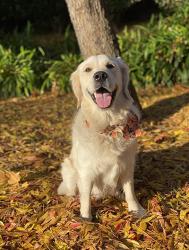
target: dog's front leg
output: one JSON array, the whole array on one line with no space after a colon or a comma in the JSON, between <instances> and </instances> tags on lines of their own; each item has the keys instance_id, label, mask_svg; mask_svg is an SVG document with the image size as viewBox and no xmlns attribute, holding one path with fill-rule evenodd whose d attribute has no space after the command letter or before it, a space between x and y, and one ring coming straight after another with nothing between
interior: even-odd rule
<instances>
[{"instance_id":1,"label":"dog's front leg","mask_svg":"<svg viewBox=\"0 0 189 250\"><path fill-rule=\"evenodd\" d=\"M145 210L140 204L137 199L135 195L134 188L134 183L133 179L127 178L129 179L125 180L123 187L125 195L125 198L127 202L128 206L129 213L130 212L132 212L135 216L140 218L140 217L144 216L145 212L146 212Z\"/></svg>"},{"instance_id":2,"label":"dog's front leg","mask_svg":"<svg viewBox=\"0 0 189 250\"><path fill-rule=\"evenodd\" d=\"M90 198L92 187L92 181L87 176L83 177L82 175L82 178L80 178L78 185L80 197L80 214L82 218L88 220L92 220L91 209L91 198Z\"/></svg>"},{"instance_id":3,"label":"dog's front leg","mask_svg":"<svg viewBox=\"0 0 189 250\"><path fill-rule=\"evenodd\" d=\"M141 217L146 213L145 209L141 206L137 199L135 195L134 188L134 173L135 159L131 160L126 173L124 173L121 179L122 184L125 195L125 198L128 205L128 209L130 213L131 211L135 216L140 218Z\"/></svg>"}]
</instances>

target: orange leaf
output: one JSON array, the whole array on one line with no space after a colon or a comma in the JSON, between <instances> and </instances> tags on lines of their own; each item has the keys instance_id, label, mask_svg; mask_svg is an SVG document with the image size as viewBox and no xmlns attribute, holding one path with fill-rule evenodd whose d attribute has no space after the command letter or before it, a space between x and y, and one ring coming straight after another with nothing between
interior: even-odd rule
<instances>
[{"instance_id":1,"label":"orange leaf","mask_svg":"<svg viewBox=\"0 0 189 250\"><path fill-rule=\"evenodd\" d=\"M19 181L20 181L20 177L19 173L15 173L10 171L0 171L0 185L7 185L5 184L12 185L18 185Z\"/></svg>"}]
</instances>

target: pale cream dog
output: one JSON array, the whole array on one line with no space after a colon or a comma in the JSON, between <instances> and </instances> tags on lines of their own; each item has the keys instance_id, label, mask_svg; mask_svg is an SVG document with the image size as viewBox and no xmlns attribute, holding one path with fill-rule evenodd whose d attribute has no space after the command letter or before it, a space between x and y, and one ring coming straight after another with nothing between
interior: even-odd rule
<instances>
[{"instance_id":1,"label":"pale cream dog","mask_svg":"<svg viewBox=\"0 0 189 250\"><path fill-rule=\"evenodd\" d=\"M125 198L128 204L128 210L134 212L136 216L142 216L145 211L138 202L134 192L134 174L135 158L137 150L137 142L135 137L136 123L140 118L140 114L128 90L128 86L129 78L127 65L119 58L111 58L105 55L99 55L90 57L79 65L77 69L71 76L71 81L73 90L78 102L78 110L73 124L72 135L72 148L70 156L63 162L61 171L63 180L58 189L58 194L63 195L74 196L79 190L80 198L80 212L82 217L89 220L91 219L91 205L90 196L91 194L98 198L108 195L115 195L120 188L124 189Z\"/></svg>"}]
</instances>

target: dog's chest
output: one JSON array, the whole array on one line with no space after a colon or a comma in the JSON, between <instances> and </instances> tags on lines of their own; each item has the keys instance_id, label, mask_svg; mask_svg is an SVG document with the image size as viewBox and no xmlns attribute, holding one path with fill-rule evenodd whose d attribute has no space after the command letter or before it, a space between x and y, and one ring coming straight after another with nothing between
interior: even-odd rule
<instances>
[{"instance_id":1,"label":"dog's chest","mask_svg":"<svg viewBox=\"0 0 189 250\"><path fill-rule=\"evenodd\" d=\"M109 195L114 195L117 187L118 181L120 177L120 168L117 163L113 164L103 164L103 161L101 166L100 164L98 168L99 174L97 178L97 183L100 188L102 191L104 195L104 196Z\"/></svg>"}]
</instances>

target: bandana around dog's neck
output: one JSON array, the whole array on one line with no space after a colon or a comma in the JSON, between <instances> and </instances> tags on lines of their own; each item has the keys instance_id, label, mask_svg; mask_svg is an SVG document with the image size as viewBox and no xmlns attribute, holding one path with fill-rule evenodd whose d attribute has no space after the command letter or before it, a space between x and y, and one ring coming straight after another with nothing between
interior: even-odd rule
<instances>
[{"instance_id":1,"label":"bandana around dog's neck","mask_svg":"<svg viewBox=\"0 0 189 250\"><path fill-rule=\"evenodd\" d=\"M100 134L112 137L113 138L121 138L127 140L137 137L141 135L141 132L139 128L139 120L138 118L135 114L131 113L130 112L125 123L125 121L115 125L111 125L107 126L104 130L100 132ZM90 126L88 121L86 119L85 121L85 125L89 128Z\"/></svg>"},{"instance_id":2,"label":"bandana around dog's neck","mask_svg":"<svg viewBox=\"0 0 189 250\"><path fill-rule=\"evenodd\" d=\"M138 137L140 134L139 125L139 121L137 116L132 113L129 113L126 123L125 122L114 125L110 125L104 129L102 133L100 134L103 134L111 136L113 138L122 138L126 140L128 140L132 138Z\"/></svg>"}]
</instances>

